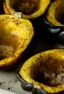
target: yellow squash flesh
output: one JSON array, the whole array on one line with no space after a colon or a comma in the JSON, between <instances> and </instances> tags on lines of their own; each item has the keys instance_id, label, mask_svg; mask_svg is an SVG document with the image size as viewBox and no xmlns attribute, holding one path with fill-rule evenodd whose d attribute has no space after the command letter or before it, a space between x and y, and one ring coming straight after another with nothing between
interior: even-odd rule
<instances>
[{"instance_id":1,"label":"yellow squash flesh","mask_svg":"<svg viewBox=\"0 0 64 94\"><path fill-rule=\"evenodd\" d=\"M14 16L10 15L0 15L0 68L9 67L9 66L13 66L16 62L15 62L18 58L24 51L26 49L32 38L34 33L32 24L27 20L23 19L20 19Z\"/></svg>"},{"instance_id":2,"label":"yellow squash flesh","mask_svg":"<svg viewBox=\"0 0 64 94\"><path fill-rule=\"evenodd\" d=\"M64 16L64 9L63 11L64 7L64 1L62 0L56 0L53 2L52 3L49 8L47 14L47 18L46 16L47 19L52 25L57 26L64 26L64 24L62 24L59 20L58 22L58 17L59 19L61 15ZM60 20L61 20L61 19L60 18Z\"/></svg>"},{"instance_id":3,"label":"yellow squash flesh","mask_svg":"<svg viewBox=\"0 0 64 94\"><path fill-rule=\"evenodd\" d=\"M64 49L54 49L52 50L51 50L39 53L39 54L33 56L26 61L20 69L19 72L20 77L24 80L28 82L26 83L32 83L34 86L34 88L42 89L46 91L46 92L51 94L54 93L59 93L60 91L64 91L64 84L61 84L57 86L50 86L43 83L39 82L38 81L34 79L34 77L37 73L38 76L35 78L39 78L37 77L41 78L39 76L39 72L43 70L43 69L47 69L49 72L55 70L53 71L57 70L58 67L61 66L64 68ZM42 66L45 65L45 67Z\"/></svg>"},{"instance_id":4,"label":"yellow squash flesh","mask_svg":"<svg viewBox=\"0 0 64 94\"><path fill-rule=\"evenodd\" d=\"M19 17L20 14L20 17L27 18L27 19L33 19L41 15L44 13L47 7L49 5L50 2L50 0L40 0L38 1L38 8L36 9L36 11L30 14L28 14L26 15L25 13L23 13L23 11L19 12L19 11L15 11L15 9L13 8L14 3L16 2L16 0L13 0L13 1L12 0L5 0L4 4L3 5L4 6L4 10L6 14L11 14ZM32 5L30 5L28 6L30 0L27 0L28 1L24 0L24 1L26 1L26 6L25 3L23 5L21 1L21 8L23 8L24 10L28 11L28 10L30 11L29 9L31 9L34 5L32 6ZM31 1L31 2L34 2L34 0ZM19 6L17 6L17 9ZM35 10L34 8L33 10ZM19 2L20 3L20 2ZM27 6L27 7L26 7ZM25 7L26 7L26 8ZM27 8L28 7L28 8Z\"/></svg>"}]
</instances>

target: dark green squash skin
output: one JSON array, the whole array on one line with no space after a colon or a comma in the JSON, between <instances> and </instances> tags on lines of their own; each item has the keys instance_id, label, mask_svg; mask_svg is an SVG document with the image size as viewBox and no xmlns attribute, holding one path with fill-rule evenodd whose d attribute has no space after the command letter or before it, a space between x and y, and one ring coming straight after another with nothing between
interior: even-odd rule
<instances>
[{"instance_id":1,"label":"dark green squash skin","mask_svg":"<svg viewBox=\"0 0 64 94\"><path fill-rule=\"evenodd\" d=\"M31 83L29 83L22 79L22 78L19 74L19 73L20 65L16 71L16 76L21 83L21 87L25 90L28 91L32 91L32 94L49 94L44 91L44 90L33 87L35 86ZM22 66L22 65L21 64L21 66Z\"/></svg>"},{"instance_id":2,"label":"dark green squash skin","mask_svg":"<svg viewBox=\"0 0 64 94\"><path fill-rule=\"evenodd\" d=\"M32 94L49 94L47 93L43 90L42 89L34 88L34 85L31 83L29 83L22 79L18 73L17 71L16 76L19 80L21 82L21 86L24 90L28 91L32 91Z\"/></svg>"},{"instance_id":3,"label":"dark green squash skin","mask_svg":"<svg viewBox=\"0 0 64 94\"><path fill-rule=\"evenodd\" d=\"M24 90L31 91L32 91L33 87L33 84L29 83L28 83L25 81L17 74L17 76L16 74L17 78L21 81L21 86Z\"/></svg>"},{"instance_id":4,"label":"dark green squash skin","mask_svg":"<svg viewBox=\"0 0 64 94\"><path fill-rule=\"evenodd\" d=\"M49 94L44 91L45 90L34 88L32 92L32 94Z\"/></svg>"},{"instance_id":5,"label":"dark green squash skin","mask_svg":"<svg viewBox=\"0 0 64 94\"><path fill-rule=\"evenodd\" d=\"M55 26L50 23L44 18L43 17L43 22L46 30L48 34L49 33L52 37L50 38L55 38L53 39L62 44L64 44L64 32L63 34L64 30L64 26Z\"/></svg>"},{"instance_id":6,"label":"dark green squash skin","mask_svg":"<svg viewBox=\"0 0 64 94\"><path fill-rule=\"evenodd\" d=\"M32 83L28 83L24 80L22 78L19 74L19 70L21 65L22 67L22 63L18 68L16 71L16 76L21 83L21 87L25 90L30 91L32 91L33 87L33 84Z\"/></svg>"},{"instance_id":7,"label":"dark green squash skin","mask_svg":"<svg viewBox=\"0 0 64 94\"><path fill-rule=\"evenodd\" d=\"M48 93L42 89L35 88L33 84L31 83L29 83L22 79L22 77L20 77L19 72L19 68L16 72L16 76L19 80L21 82L21 86L24 90L28 91L32 91L32 94L50 94ZM52 93L55 94L64 94L64 91L57 93Z\"/></svg>"}]
</instances>

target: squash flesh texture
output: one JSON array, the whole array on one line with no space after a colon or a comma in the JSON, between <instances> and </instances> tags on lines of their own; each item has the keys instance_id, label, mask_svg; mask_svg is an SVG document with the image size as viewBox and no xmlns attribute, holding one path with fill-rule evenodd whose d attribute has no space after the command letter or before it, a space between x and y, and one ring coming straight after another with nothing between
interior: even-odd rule
<instances>
[{"instance_id":1,"label":"squash flesh texture","mask_svg":"<svg viewBox=\"0 0 64 94\"><path fill-rule=\"evenodd\" d=\"M29 0L21 0L23 1L19 0L18 1L18 2L16 0L16 4L15 2L13 9L15 6L16 11L23 12L23 13L28 15L29 14L33 13L34 12L38 9L38 5L40 2L40 0L31 0L33 1ZM18 4L19 6L16 5Z\"/></svg>"},{"instance_id":2,"label":"squash flesh texture","mask_svg":"<svg viewBox=\"0 0 64 94\"><path fill-rule=\"evenodd\" d=\"M20 0L16 1L18 0L10 0L12 1L9 0L9 4L14 10L20 12L24 12L22 13L27 15L32 13L36 11L37 11L40 0L31 0L33 1L29 0L22 0L22 1ZM17 5L18 5L18 6L17 7Z\"/></svg>"},{"instance_id":3,"label":"squash flesh texture","mask_svg":"<svg viewBox=\"0 0 64 94\"><path fill-rule=\"evenodd\" d=\"M19 19L13 16L5 15L1 15L0 18L0 41L1 39L0 44L0 59L2 60L7 57L11 57L16 58L15 55L18 56L19 56L19 54L23 52L23 51L27 46L27 45L30 41L33 35L33 29L31 23L27 20ZM1 62L0 60L0 64L4 64L6 62Z\"/></svg>"},{"instance_id":4,"label":"squash flesh texture","mask_svg":"<svg viewBox=\"0 0 64 94\"><path fill-rule=\"evenodd\" d=\"M62 24L64 24L64 9L63 11L64 7L64 3L60 3L58 7L56 9L55 18L58 19L56 20Z\"/></svg>"},{"instance_id":5,"label":"squash flesh texture","mask_svg":"<svg viewBox=\"0 0 64 94\"><path fill-rule=\"evenodd\" d=\"M1 22L0 29L0 41L1 39L0 44L0 58L2 59L13 55L18 44L19 37L13 33L10 32L12 28L11 26L13 26L13 24L11 22L7 24L7 22L3 22L5 23ZM10 27L9 29L7 28ZM5 25L6 23L6 27Z\"/></svg>"},{"instance_id":6,"label":"squash flesh texture","mask_svg":"<svg viewBox=\"0 0 64 94\"><path fill-rule=\"evenodd\" d=\"M28 13L28 15L24 14L22 10L20 13L21 13L20 16L24 18L31 19L35 18L43 14L48 6L50 2L50 0L37 0L36 2L36 7L38 8L33 9L36 11L32 11L32 8L29 8L29 12L30 12L30 9L33 13ZM8 0L5 0L4 7L4 9L5 13L14 15L16 12L20 12L19 11L15 11L15 9L13 7L15 0L14 0L12 4L12 1ZM37 5L37 1L39 2ZM33 7L33 6L34 5L30 6ZM41 7L44 6L43 8ZM27 11L25 8L24 9ZM29 1L30 1L31 0L29 0ZM36 0L34 0L34 1L35 1ZM47 2L47 3L46 4L46 2ZM24 6L23 5L23 7L24 7ZM18 7L17 6L17 8L18 8ZM18 16L18 13L17 14Z\"/></svg>"},{"instance_id":7,"label":"squash flesh texture","mask_svg":"<svg viewBox=\"0 0 64 94\"><path fill-rule=\"evenodd\" d=\"M64 14L64 11L62 10L64 7L63 3L64 5L64 1L62 0L55 0L50 6L47 13L47 17L46 17L49 23L50 22L52 25L57 26L64 26L64 24L59 21L58 19L62 20L61 19L60 17L62 16L63 18Z\"/></svg>"},{"instance_id":8,"label":"squash flesh texture","mask_svg":"<svg viewBox=\"0 0 64 94\"><path fill-rule=\"evenodd\" d=\"M64 69L64 54L64 50L51 50L53 51L49 50L51 51L44 52L37 55L36 55L25 62L23 66L21 68L19 72L19 73L22 78L23 79L28 82L31 83L35 84L34 85L34 87L38 88L43 89L47 92L49 93L53 93L58 92L64 90L64 84L62 84L57 86L51 87L53 86L45 85L45 84L41 82L37 82L39 81L33 78L35 77L36 79L39 75L40 74L38 73L42 71L43 73L43 68L45 71L46 69L48 73L53 72L54 71L55 73L57 69L56 68L60 67L56 65L59 65L58 64L61 65L62 65ZM48 59L49 62L47 62ZM42 75L43 74L40 75L41 77ZM50 61L51 58L51 63ZM57 64L54 63L59 63ZM43 81L43 76L42 79ZM40 62L40 66L39 64ZM49 65L50 63L50 67Z\"/></svg>"}]
</instances>

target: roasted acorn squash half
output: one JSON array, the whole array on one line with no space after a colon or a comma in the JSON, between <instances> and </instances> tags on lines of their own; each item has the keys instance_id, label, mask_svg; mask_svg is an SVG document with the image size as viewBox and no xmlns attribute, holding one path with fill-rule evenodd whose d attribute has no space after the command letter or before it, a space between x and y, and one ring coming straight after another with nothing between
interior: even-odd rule
<instances>
[{"instance_id":1,"label":"roasted acorn squash half","mask_svg":"<svg viewBox=\"0 0 64 94\"><path fill-rule=\"evenodd\" d=\"M64 21L63 23L64 19L64 9L63 11L64 7L64 0L54 0L56 1L52 2L49 8L47 14L47 18L46 16L48 23L49 21L52 25L57 26L64 26Z\"/></svg>"},{"instance_id":2,"label":"roasted acorn squash half","mask_svg":"<svg viewBox=\"0 0 64 94\"><path fill-rule=\"evenodd\" d=\"M19 57L24 51L26 49L32 38L34 33L32 25L30 21L24 19L20 19L14 16L10 15L0 15L0 68L4 68L13 67L14 64L16 64L16 61Z\"/></svg>"},{"instance_id":3,"label":"roasted acorn squash half","mask_svg":"<svg viewBox=\"0 0 64 94\"><path fill-rule=\"evenodd\" d=\"M57 0L53 1L50 5L48 10L47 11L46 16L44 20L45 26L47 26L47 29L51 35L52 33L55 38L56 36L56 40L60 43L63 43L64 45L64 21L63 23L64 19L63 16L64 18L64 9L63 11L64 5L64 1L62 0Z\"/></svg>"},{"instance_id":4,"label":"roasted acorn squash half","mask_svg":"<svg viewBox=\"0 0 64 94\"><path fill-rule=\"evenodd\" d=\"M33 90L33 93L36 94L59 94L59 93L61 94L60 92L63 92L62 94L63 94L64 92L64 53L64 49L52 49L54 50L50 50L43 52L41 52L35 55L30 58L22 65L18 71L17 77L20 79L21 83L23 88L27 90Z\"/></svg>"},{"instance_id":5,"label":"roasted acorn squash half","mask_svg":"<svg viewBox=\"0 0 64 94\"><path fill-rule=\"evenodd\" d=\"M28 19L32 19L37 17L43 14L45 11L50 2L50 0L5 0L4 4L2 5L4 5L4 9L5 13L14 15L20 17L27 18Z\"/></svg>"}]
</instances>

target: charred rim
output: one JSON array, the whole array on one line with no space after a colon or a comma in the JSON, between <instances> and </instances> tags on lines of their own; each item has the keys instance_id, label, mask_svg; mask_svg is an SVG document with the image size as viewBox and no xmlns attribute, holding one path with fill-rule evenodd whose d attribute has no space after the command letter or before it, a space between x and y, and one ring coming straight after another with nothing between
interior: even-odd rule
<instances>
[{"instance_id":1,"label":"charred rim","mask_svg":"<svg viewBox=\"0 0 64 94\"><path fill-rule=\"evenodd\" d=\"M55 18L62 24L64 24L64 4L63 3L61 4L56 8L55 13Z\"/></svg>"},{"instance_id":2,"label":"charred rim","mask_svg":"<svg viewBox=\"0 0 64 94\"><path fill-rule=\"evenodd\" d=\"M14 2L11 0L9 0L10 4L13 8L14 10L19 12L23 12L23 14L28 15L33 13L37 11L39 7L39 4L40 0L34 0L30 1L32 0L26 0L28 1L24 0L20 1L22 0L14 0Z\"/></svg>"},{"instance_id":3,"label":"charred rim","mask_svg":"<svg viewBox=\"0 0 64 94\"><path fill-rule=\"evenodd\" d=\"M35 64L31 66L31 69L30 70L31 70L31 78L34 79L35 81L39 82L49 86L53 86L54 87L64 83L64 82L61 81L61 82L55 82L51 84L50 81L53 81L51 80L53 78L54 81L55 77L57 77L59 74L61 75L62 74L61 80L63 79L63 81L64 81L64 64L63 64L64 61L61 61L59 62L59 60L56 59L52 59L52 57L49 57L47 60L43 61L43 59L41 60L40 61L38 60L39 62L36 62L37 64ZM63 66L63 68L61 69L61 66ZM61 62L61 65L60 65L60 62ZM46 76L45 76L45 73L46 73ZM49 76L48 76L49 73ZM59 70L60 69L60 70ZM55 76L54 76L55 75ZM54 78L53 77L54 77Z\"/></svg>"},{"instance_id":4,"label":"charred rim","mask_svg":"<svg viewBox=\"0 0 64 94\"><path fill-rule=\"evenodd\" d=\"M23 89L28 91L32 91L32 90L34 87L32 83L29 83L24 80L20 75L19 72L22 65L23 64L21 64L16 71L16 76L21 83L21 85Z\"/></svg>"}]
</instances>

